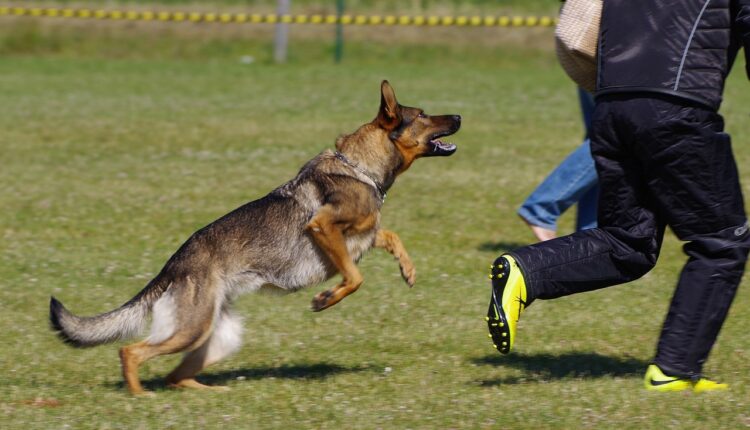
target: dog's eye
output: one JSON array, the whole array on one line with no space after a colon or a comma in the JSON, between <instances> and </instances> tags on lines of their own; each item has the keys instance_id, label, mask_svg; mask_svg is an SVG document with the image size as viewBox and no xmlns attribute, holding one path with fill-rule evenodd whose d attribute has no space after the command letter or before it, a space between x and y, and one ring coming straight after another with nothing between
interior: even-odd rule
<instances>
[{"instance_id":1,"label":"dog's eye","mask_svg":"<svg viewBox=\"0 0 750 430\"><path fill-rule=\"evenodd\" d=\"M427 116L424 112L420 112L418 115L418 118L427 118Z\"/></svg>"}]
</instances>

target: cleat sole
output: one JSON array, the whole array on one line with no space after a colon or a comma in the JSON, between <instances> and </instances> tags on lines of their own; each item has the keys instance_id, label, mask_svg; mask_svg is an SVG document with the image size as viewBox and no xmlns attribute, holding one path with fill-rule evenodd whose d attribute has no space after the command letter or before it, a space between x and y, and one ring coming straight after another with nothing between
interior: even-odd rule
<instances>
[{"instance_id":1,"label":"cleat sole","mask_svg":"<svg viewBox=\"0 0 750 430\"><path fill-rule=\"evenodd\" d=\"M490 275L492 281L493 294L490 303L486 320L488 324L489 333L493 343L497 349L502 354L509 354L511 350L510 341L510 325L507 317L501 305L498 301L501 300L503 288L506 281L506 276L509 272L509 268L504 261L494 266Z\"/></svg>"},{"instance_id":2,"label":"cleat sole","mask_svg":"<svg viewBox=\"0 0 750 430\"><path fill-rule=\"evenodd\" d=\"M493 300L488 311L487 323L488 321L489 336L492 340L493 343L500 353L505 354L509 353L510 349L506 340L508 338L509 334L508 324L504 323L507 321L504 313L502 309L498 309Z\"/></svg>"}]
</instances>

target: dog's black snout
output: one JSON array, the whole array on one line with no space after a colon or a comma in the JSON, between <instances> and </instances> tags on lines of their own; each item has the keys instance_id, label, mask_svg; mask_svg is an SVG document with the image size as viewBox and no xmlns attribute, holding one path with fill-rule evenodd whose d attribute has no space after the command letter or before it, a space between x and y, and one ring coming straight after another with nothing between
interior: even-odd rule
<instances>
[{"instance_id":1,"label":"dog's black snout","mask_svg":"<svg viewBox=\"0 0 750 430\"><path fill-rule=\"evenodd\" d=\"M460 127L462 118L461 117L460 115L452 115L452 118L456 124L456 127Z\"/></svg>"}]
</instances>

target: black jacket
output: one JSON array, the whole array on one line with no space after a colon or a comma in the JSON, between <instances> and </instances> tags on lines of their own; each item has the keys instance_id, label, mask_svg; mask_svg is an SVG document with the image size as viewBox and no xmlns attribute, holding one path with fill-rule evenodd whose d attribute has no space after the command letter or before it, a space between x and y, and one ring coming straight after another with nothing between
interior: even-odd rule
<instances>
[{"instance_id":1,"label":"black jacket","mask_svg":"<svg viewBox=\"0 0 750 430\"><path fill-rule=\"evenodd\" d=\"M599 60L596 95L630 92L643 92L668 94L696 102L715 110L720 107L725 79L729 72L740 47L744 45L746 58L750 60L748 53L750 46L750 0L604 0L603 6L598 55ZM750 61L748 63L748 76L750 76Z\"/></svg>"}]
</instances>

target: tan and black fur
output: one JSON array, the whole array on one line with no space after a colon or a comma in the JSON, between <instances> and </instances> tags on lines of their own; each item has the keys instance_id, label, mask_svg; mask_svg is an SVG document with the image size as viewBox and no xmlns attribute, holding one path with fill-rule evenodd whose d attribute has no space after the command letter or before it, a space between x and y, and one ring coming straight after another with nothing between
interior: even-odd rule
<instances>
[{"instance_id":1,"label":"tan and black fur","mask_svg":"<svg viewBox=\"0 0 750 430\"><path fill-rule=\"evenodd\" d=\"M336 142L336 151L326 150L308 162L295 178L260 199L246 204L194 233L169 260L158 275L137 295L118 309L92 317L76 317L53 297L50 303L50 322L62 339L75 346L87 347L134 336L141 332L152 313L151 331L146 340L120 348L123 375L128 388L134 395L144 392L138 377L138 366L154 356L184 352L184 360L166 379L170 386L204 388L194 377L204 368L239 348L242 328L240 320L229 311L233 299L242 293L263 290L295 291L324 281L339 273L343 278L336 286L315 296L311 304L314 311L326 309L357 290L364 280L355 263L373 246L387 250L398 260L402 276L410 287L415 283L415 268L397 234L380 228L380 211L386 192L399 174L409 168L414 160L424 156L453 154L456 145L441 142L437 138L455 133L461 127L458 115L428 116L420 109L399 105L392 88L386 80L381 85L381 104L377 117L351 134L342 136Z\"/></svg>"}]
</instances>

